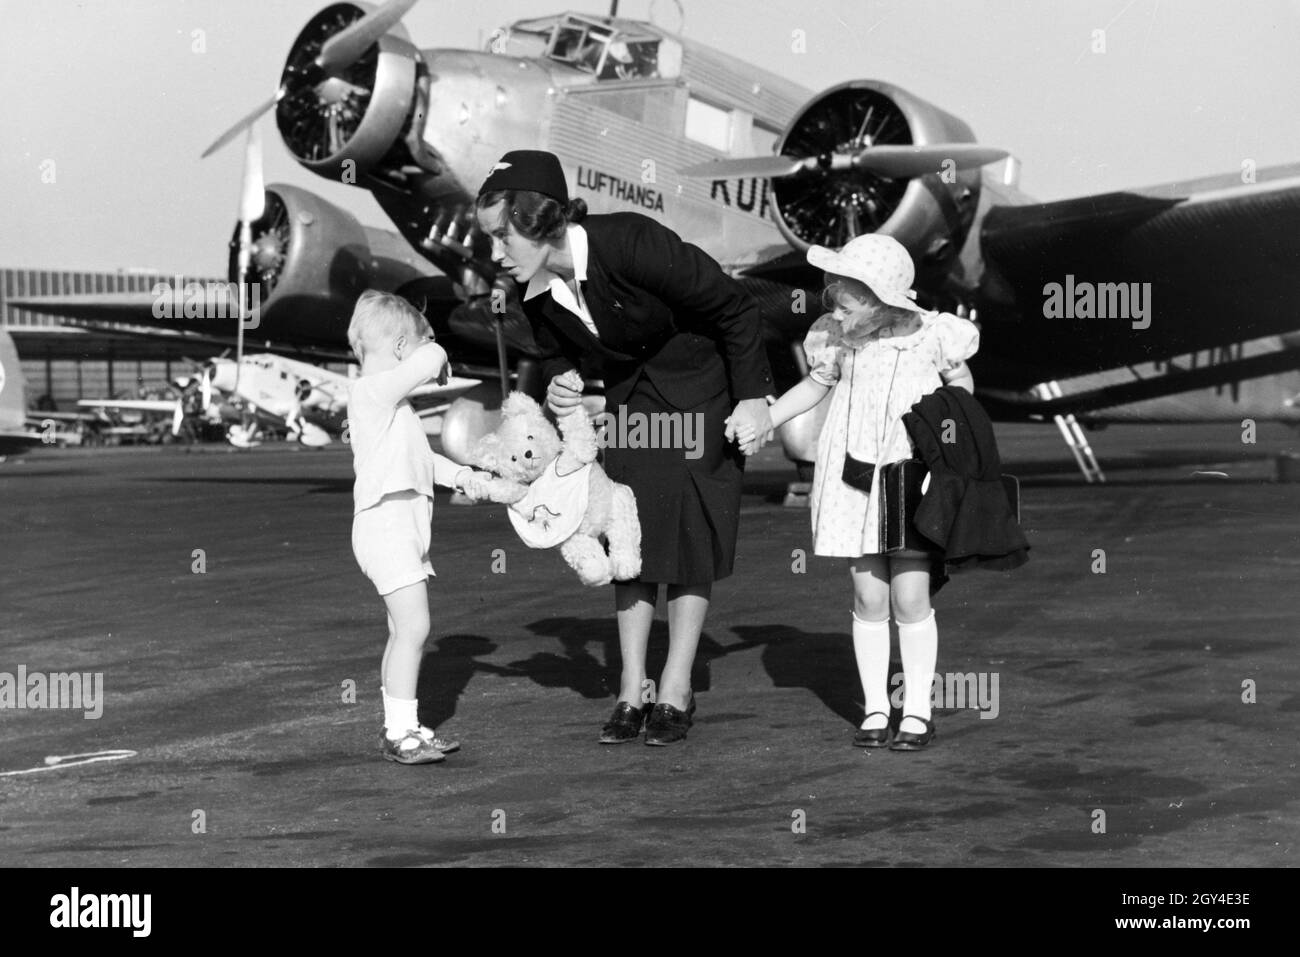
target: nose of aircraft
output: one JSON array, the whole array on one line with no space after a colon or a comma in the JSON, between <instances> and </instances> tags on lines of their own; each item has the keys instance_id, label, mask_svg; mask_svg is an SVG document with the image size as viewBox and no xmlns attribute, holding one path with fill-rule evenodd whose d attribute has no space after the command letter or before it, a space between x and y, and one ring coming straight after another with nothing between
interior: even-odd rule
<instances>
[{"instance_id":1,"label":"nose of aircraft","mask_svg":"<svg viewBox=\"0 0 1300 957\"><path fill-rule=\"evenodd\" d=\"M223 391L232 391L235 386L235 364L232 360L224 359L218 359L210 361L208 377L212 388Z\"/></svg>"}]
</instances>

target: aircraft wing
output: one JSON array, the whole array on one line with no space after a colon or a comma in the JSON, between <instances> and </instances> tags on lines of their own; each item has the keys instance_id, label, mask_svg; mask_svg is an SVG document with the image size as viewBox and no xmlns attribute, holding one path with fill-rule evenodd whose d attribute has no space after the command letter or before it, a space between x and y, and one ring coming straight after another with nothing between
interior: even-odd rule
<instances>
[{"instance_id":1,"label":"aircraft wing","mask_svg":"<svg viewBox=\"0 0 1300 957\"><path fill-rule=\"evenodd\" d=\"M1300 329L1300 313L1294 308L1300 281L1300 164L1260 171L1245 183L1241 173L1047 203L993 207L984 219L979 241L987 269L980 289L981 353L985 384L1015 389L1116 367L1167 359ZM1112 307L1122 299L1129 304L1126 314L1100 314L1103 289ZM1084 303L1091 288L1095 302Z\"/></svg>"},{"instance_id":2,"label":"aircraft wing","mask_svg":"<svg viewBox=\"0 0 1300 957\"><path fill-rule=\"evenodd\" d=\"M92 408L106 408L122 410L155 412L173 414L177 406L177 400L124 400L102 399L83 399L78 401L79 407Z\"/></svg>"},{"instance_id":3,"label":"aircraft wing","mask_svg":"<svg viewBox=\"0 0 1300 957\"><path fill-rule=\"evenodd\" d=\"M40 445L44 442L43 434L26 431L0 431L0 456L15 454Z\"/></svg>"},{"instance_id":4,"label":"aircraft wing","mask_svg":"<svg viewBox=\"0 0 1300 957\"><path fill-rule=\"evenodd\" d=\"M188 300L181 296L178 310L175 302L167 303L166 298L147 291L24 297L9 300L10 306L86 323L116 323L234 336L239 306L227 292L225 284L215 284L200 293L197 284ZM185 317L185 306L189 302L190 318Z\"/></svg>"},{"instance_id":5,"label":"aircraft wing","mask_svg":"<svg viewBox=\"0 0 1300 957\"><path fill-rule=\"evenodd\" d=\"M73 422L83 422L93 420L94 416L89 413L46 411L35 410L28 412L26 416L27 424L30 427L46 420L68 423Z\"/></svg>"},{"instance_id":6,"label":"aircraft wing","mask_svg":"<svg viewBox=\"0 0 1300 957\"><path fill-rule=\"evenodd\" d=\"M468 391L479 384L483 380L471 378L452 376L443 384L432 383L420 386L410 393L411 398L429 399L434 398L449 401Z\"/></svg>"}]
</instances>

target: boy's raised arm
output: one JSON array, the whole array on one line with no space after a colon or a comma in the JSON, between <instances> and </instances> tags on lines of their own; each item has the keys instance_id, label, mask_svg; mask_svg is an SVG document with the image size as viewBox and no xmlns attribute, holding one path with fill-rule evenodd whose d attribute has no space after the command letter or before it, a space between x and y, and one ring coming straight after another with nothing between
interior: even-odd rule
<instances>
[{"instance_id":1,"label":"boy's raised arm","mask_svg":"<svg viewBox=\"0 0 1300 957\"><path fill-rule=\"evenodd\" d=\"M441 375L449 360L444 349L434 341L428 340L415 349L393 369L376 375L375 389L382 400L395 405L419 386Z\"/></svg>"}]
</instances>

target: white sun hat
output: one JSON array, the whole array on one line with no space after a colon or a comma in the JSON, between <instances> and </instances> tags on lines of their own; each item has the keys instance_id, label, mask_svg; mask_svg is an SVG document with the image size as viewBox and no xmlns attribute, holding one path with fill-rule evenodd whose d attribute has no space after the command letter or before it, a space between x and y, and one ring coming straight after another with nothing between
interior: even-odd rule
<instances>
[{"instance_id":1,"label":"white sun hat","mask_svg":"<svg viewBox=\"0 0 1300 957\"><path fill-rule=\"evenodd\" d=\"M855 238L838 251L818 245L810 246L806 257L810 264L828 273L854 279L865 284L883 302L900 308L924 312L914 301L916 294L912 287L915 277L915 267L905 247L891 236L879 234L866 234Z\"/></svg>"}]
</instances>

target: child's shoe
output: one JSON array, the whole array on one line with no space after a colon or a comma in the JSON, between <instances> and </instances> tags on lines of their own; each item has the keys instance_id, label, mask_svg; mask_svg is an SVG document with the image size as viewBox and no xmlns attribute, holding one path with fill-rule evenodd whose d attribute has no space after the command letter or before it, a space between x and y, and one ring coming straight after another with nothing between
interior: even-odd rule
<instances>
[{"instance_id":1,"label":"child's shoe","mask_svg":"<svg viewBox=\"0 0 1300 957\"><path fill-rule=\"evenodd\" d=\"M425 726L421 725L417 732L422 739L429 743L439 751L443 753L450 753L459 750L460 746L460 742L453 740L449 740L438 737L435 731Z\"/></svg>"},{"instance_id":2,"label":"child's shoe","mask_svg":"<svg viewBox=\"0 0 1300 957\"><path fill-rule=\"evenodd\" d=\"M445 760L444 754L417 731L412 730L395 740L390 740L385 731L381 731L381 753L385 759L403 764L418 764L437 763Z\"/></svg>"}]
</instances>

